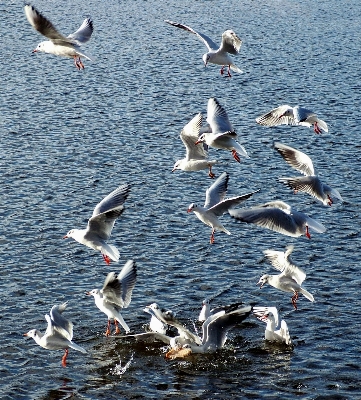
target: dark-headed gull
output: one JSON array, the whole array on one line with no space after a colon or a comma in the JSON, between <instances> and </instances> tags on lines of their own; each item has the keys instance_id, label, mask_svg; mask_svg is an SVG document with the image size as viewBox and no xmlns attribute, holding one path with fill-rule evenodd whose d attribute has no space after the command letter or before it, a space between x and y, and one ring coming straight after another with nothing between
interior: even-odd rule
<instances>
[{"instance_id":1,"label":"dark-headed gull","mask_svg":"<svg viewBox=\"0 0 361 400\"><path fill-rule=\"evenodd\" d=\"M83 353L87 353L85 349L79 346L72 341L73 335L73 324L61 315L67 306L67 302L52 307L49 314L45 315L48 325L44 335L36 329L32 329L23 336L32 337L39 346L49 350L65 350L65 353L62 358L62 366L66 368L66 361L68 354L68 348L72 348Z\"/></svg>"},{"instance_id":2,"label":"dark-headed gull","mask_svg":"<svg viewBox=\"0 0 361 400\"><path fill-rule=\"evenodd\" d=\"M196 144L203 142L205 142L208 146L219 149L223 149L231 151L234 158L237 162L240 162L239 154L244 157L249 158L245 148L236 141L237 135L229 119L225 109L220 104L216 98L211 98L208 100L207 111L207 121L210 126L211 127L203 129L203 133L199 137Z\"/></svg>"},{"instance_id":3,"label":"dark-headed gull","mask_svg":"<svg viewBox=\"0 0 361 400\"><path fill-rule=\"evenodd\" d=\"M198 140L200 128L202 123L202 114L199 113L185 126L181 132L180 137L186 148L186 158L176 161L172 171L173 172L176 170L181 170L189 172L192 171L197 171L209 168L209 175L212 179L216 176L212 173L212 166L218 162L214 160L207 160L208 152L205 147L202 143L196 144L197 140Z\"/></svg>"},{"instance_id":4,"label":"dark-headed gull","mask_svg":"<svg viewBox=\"0 0 361 400\"><path fill-rule=\"evenodd\" d=\"M265 250L264 253L275 269L276 269L282 272L278 275L264 275L259 279L260 289L267 283L280 290L293 293L292 299L291 300L294 307L297 310L296 302L298 298L299 293L303 294L308 299L312 302L314 301L314 296L301 286L306 277L306 273L300 268L292 264L289 257L293 250L293 246L288 246L285 252L269 250Z\"/></svg>"},{"instance_id":5,"label":"dark-headed gull","mask_svg":"<svg viewBox=\"0 0 361 400\"><path fill-rule=\"evenodd\" d=\"M265 336L266 340L275 342L284 343L288 345L292 344L287 324L282 318L282 321L279 317L278 311L276 307L253 307L252 311L255 316L261 321L266 323Z\"/></svg>"},{"instance_id":6,"label":"dark-headed gull","mask_svg":"<svg viewBox=\"0 0 361 400\"><path fill-rule=\"evenodd\" d=\"M343 201L342 197L338 191L323 183L315 173L312 161L306 154L296 149L278 142L274 142L274 147L282 156L289 165L306 176L299 177L279 178L281 182L289 186L296 193L300 191L306 192L320 201L325 205L332 205L334 201L333 198L337 198L338 200Z\"/></svg>"},{"instance_id":7,"label":"dark-headed gull","mask_svg":"<svg viewBox=\"0 0 361 400\"><path fill-rule=\"evenodd\" d=\"M178 348L173 349L167 353L166 357L172 359L185 357L193 353L200 353L213 352L224 347L227 337L227 333L235 326L240 323L250 315L252 308L251 306L241 306L237 303L234 307L232 305L228 306L214 314L211 314L202 325L202 334L201 343L187 343Z\"/></svg>"},{"instance_id":8,"label":"dark-headed gull","mask_svg":"<svg viewBox=\"0 0 361 400\"><path fill-rule=\"evenodd\" d=\"M297 237L302 236L304 233L307 238L311 237L309 230L311 229L318 233L323 233L327 230L321 223L313 219L307 215L301 212L296 210L286 203L282 201L273 201L247 209L229 210L229 214L236 219L242 222L251 223L280 233L288 236Z\"/></svg>"},{"instance_id":9,"label":"dark-headed gull","mask_svg":"<svg viewBox=\"0 0 361 400\"><path fill-rule=\"evenodd\" d=\"M257 118L256 117L256 122L261 125L266 126L289 125L298 125L310 127L313 126L315 133L322 133L321 129L328 133L328 127L324 120L319 119L315 113L309 110L298 105L294 107L287 105L282 105L267 113Z\"/></svg>"},{"instance_id":10,"label":"dark-headed gull","mask_svg":"<svg viewBox=\"0 0 361 400\"><path fill-rule=\"evenodd\" d=\"M101 202L97 204L93 212L92 216L88 221L87 229L71 229L64 237L64 239L71 238L84 245L93 249L101 252L104 260L109 266L110 260L117 261L119 260L119 251L115 246L105 243L110 237L116 220L120 217L124 209L123 205L129 194L130 190L130 184L125 184L120 186L104 198Z\"/></svg>"},{"instance_id":11,"label":"dark-headed gull","mask_svg":"<svg viewBox=\"0 0 361 400\"><path fill-rule=\"evenodd\" d=\"M113 319L116 327L116 334L120 333L118 322L122 325L127 334L130 330L120 313L120 310L129 306L131 300L132 292L136 282L137 274L136 264L130 259L124 266L117 277L114 272L109 273L106 278L102 289L94 289L85 294L94 296L95 303L99 310L106 314L108 318L108 323L105 335L110 336L110 329L111 319Z\"/></svg>"},{"instance_id":12,"label":"dark-headed gull","mask_svg":"<svg viewBox=\"0 0 361 400\"><path fill-rule=\"evenodd\" d=\"M85 19L79 29L75 32L66 37L59 33L50 21L41 14L31 5L25 5L24 10L29 23L40 33L51 40L39 43L37 47L33 52L43 52L61 56L69 57L74 59L74 63L78 70L84 69L84 65L79 57L84 57L90 60L92 59L86 55L80 50L80 46L89 40L93 31L93 21L89 18Z\"/></svg>"},{"instance_id":13,"label":"dark-headed gull","mask_svg":"<svg viewBox=\"0 0 361 400\"><path fill-rule=\"evenodd\" d=\"M222 35L222 41L220 47L216 44L207 36L201 33L197 32L191 28L185 25L171 21L165 19L165 22L176 27L187 31L195 35L206 45L208 52L203 55L203 61L206 67L208 63L220 65L222 66L220 72L223 76L224 72L224 67L228 65L228 71L227 76L231 78L230 70L234 71L238 73L244 72L241 70L234 64L232 59L229 54L237 55L239 51L242 43L241 39L237 36L233 30L226 30Z\"/></svg>"},{"instance_id":14,"label":"dark-headed gull","mask_svg":"<svg viewBox=\"0 0 361 400\"><path fill-rule=\"evenodd\" d=\"M193 203L190 204L187 211L190 212L194 212L201 221L212 228L212 231L209 243L214 244L214 235L217 230L225 232L229 235L231 234L221 223L218 218L222 216L225 213L229 211L234 207L251 197L257 191L240 196L225 199L228 185L229 173L223 172L207 190L205 203L203 207Z\"/></svg>"}]
</instances>

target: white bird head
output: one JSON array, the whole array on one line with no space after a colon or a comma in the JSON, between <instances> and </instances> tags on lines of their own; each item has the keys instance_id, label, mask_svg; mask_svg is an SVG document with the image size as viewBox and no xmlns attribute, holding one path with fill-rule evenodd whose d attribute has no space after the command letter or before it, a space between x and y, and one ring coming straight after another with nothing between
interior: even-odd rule
<instances>
[{"instance_id":1,"label":"white bird head","mask_svg":"<svg viewBox=\"0 0 361 400\"><path fill-rule=\"evenodd\" d=\"M44 41L44 42L39 43L36 48L32 51L33 53L38 52L47 52L49 47L49 43L52 43L48 41Z\"/></svg>"},{"instance_id":2,"label":"white bird head","mask_svg":"<svg viewBox=\"0 0 361 400\"><path fill-rule=\"evenodd\" d=\"M72 238L75 232L75 229L73 229L69 231L68 232L63 238L63 239Z\"/></svg>"},{"instance_id":3,"label":"white bird head","mask_svg":"<svg viewBox=\"0 0 361 400\"><path fill-rule=\"evenodd\" d=\"M189 213L198 209L198 208L197 204L193 203L191 203L188 208L187 212Z\"/></svg>"},{"instance_id":4,"label":"white bird head","mask_svg":"<svg viewBox=\"0 0 361 400\"><path fill-rule=\"evenodd\" d=\"M101 293L99 289L94 289L88 292L86 292L86 295L90 296L94 296L95 297L100 296Z\"/></svg>"},{"instance_id":5,"label":"white bird head","mask_svg":"<svg viewBox=\"0 0 361 400\"><path fill-rule=\"evenodd\" d=\"M205 53L202 58L205 66L206 67L211 57L211 53Z\"/></svg>"},{"instance_id":6,"label":"white bird head","mask_svg":"<svg viewBox=\"0 0 361 400\"><path fill-rule=\"evenodd\" d=\"M34 339L35 339L35 338L37 335L37 330L35 329L33 329L28 332L24 334L23 335L23 336L30 337Z\"/></svg>"},{"instance_id":7,"label":"white bird head","mask_svg":"<svg viewBox=\"0 0 361 400\"><path fill-rule=\"evenodd\" d=\"M195 143L196 146L197 144L205 142L206 137L206 133L204 133L200 135L198 139Z\"/></svg>"},{"instance_id":8,"label":"white bird head","mask_svg":"<svg viewBox=\"0 0 361 400\"><path fill-rule=\"evenodd\" d=\"M181 164L181 160L178 160L174 165L174 166L172 170L173 173L176 169L177 170L182 169L180 168Z\"/></svg>"},{"instance_id":9,"label":"white bird head","mask_svg":"<svg viewBox=\"0 0 361 400\"><path fill-rule=\"evenodd\" d=\"M260 278L257 284L258 286L260 283L260 288L262 288L267 282L268 284L269 275L264 275L261 277Z\"/></svg>"}]
</instances>

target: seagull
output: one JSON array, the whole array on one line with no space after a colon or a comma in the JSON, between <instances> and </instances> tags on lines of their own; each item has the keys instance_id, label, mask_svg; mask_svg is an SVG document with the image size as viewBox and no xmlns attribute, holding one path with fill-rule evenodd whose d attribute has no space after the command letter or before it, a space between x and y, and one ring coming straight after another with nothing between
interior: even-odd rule
<instances>
[{"instance_id":1,"label":"seagull","mask_svg":"<svg viewBox=\"0 0 361 400\"><path fill-rule=\"evenodd\" d=\"M287 323L279 318L278 311L276 307L253 307L252 311L255 316L261 321L267 324L265 332L265 340L283 343L287 345L291 345L292 343L288 329Z\"/></svg>"},{"instance_id":2,"label":"seagull","mask_svg":"<svg viewBox=\"0 0 361 400\"><path fill-rule=\"evenodd\" d=\"M267 113L257 118L256 117L256 122L261 125L266 126L291 125L299 125L309 127L313 126L315 133L319 134L323 131L328 132L328 127L325 121L319 119L315 113L309 110L298 105L294 107L287 105L282 105Z\"/></svg>"},{"instance_id":3,"label":"seagull","mask_svg":"<svg viewBox=\"0 0 361 400\"><path fill-rule=\"evenodd\" d=\"M99 310L106 314L108 318L108 323L105 335L110 336L110 320L113 319L116 327L116 334L120 333L118 322L121 324L126 333L130 333L130 329L124 320L120 313L120 310L129 306L131 300L132 292L136 282L137 275L137 271L135 262L129 259L123 267L117 277L114 272L108 273L102 289L93 289L85 294L94 297L95 303Z\"/></svg>"},{"instance_id":4,"label":"seagull","mask_svg":"<svg viewBox=\"0 0 361 400\"><path fill-rule=\"evenodd\" d=\"M73 323L62 316L63 311L67 308L67 302L62 304L53 306L50 311L49 315L44 315L48 325L44 335L36 329L33 329L23 335L25 336L33 338L38 345L49 350L66 350L62 358L62 366L66 368L66 361L68 354L68 348L72 348L83 353L87 353L85 349L79 346L72 341L73 335Z\"/></svg>"},{"instance_id":5,"label":"seagull","mask_svg":"<svg viewBox=\"0 0 361 400\"><path fill-rule=\"evenodd\" d=\"M229 120L225 109L220 104L216 98L211 98L208 100L207 111L207 121L210 126L209 128L204 128L202 133L196 142L196 144L205 142L210 147L232 151L232 155L237 162L240 162L240 155L249 159L246 149L236 141L237 135L232 125Z\"/></svg>"},{"instance_id":6,"label":"seagull","mask_svg":"<svg viewBox=\"0 0 361 400\"><path fill-rule=\"evenodd\" d=\"M91 61L91 58L86 55L80 50L80 46L89 40L93 31L93 23L90 18L86 18L78 30L66 37L59 33L53 25L53 24L31 5L27 4L24 8L26 16L29 22L33 27L36 30L50 40L39 43L35 50L32 52L43 52L51 54L73 58L76 67L78 70L85 69L80 57L84 57Z\"/></svg>"},{"instance_id":7,"label":"seagull","mask_svg":"<svg viewBox=\"0 0 361 400\"><path fill-rule=\"evenodd\" d=\"M230 215L236 219L248 223L252 223L257 225L280 233L292 237L298 237L304 235L310 239L311 237L309 230L311 229L318 233L323 233L327 230L322 224L302 212L296 210L286 203L282 201L273 201L247 209L229 210Z\"/></svg>"},{"instance_id":8,"label":"seagull","mask_svg":"<svg viewBox=\"0 0 361 400\"><path fill-rule=\"evenodd\" d=\"M312 302L314 301L313 295L303 288L301 286L306 277L306 273L300 268L292 264L289 257L293 250L294 246L288 246L285 252L269 250L265 250L264 253L275 269L276 269L282 272L278 275L264 275L259 279L260 289L267 283L280 290L293 293L291 300L294 307L297 310L296 302L300 293Z\"/></svg>"},{"instance_id":9,"label":"seagull","mask_svg":"<svg viewBox=\"0 0 361 400\"><path fill-rule=\"evenodd\" d=\"M209 316L203 324L202 329L203 334L201 339L201 343L187 343L178 348L172 349L166 354L166 358L172 359L185 357L193 353L199 353L214 352L219 349L223 348L227 338L227 334L230 330L249 316L253 307L249 306L239 306L238 302L236 305L230 305L216 313Z\"/></svg>"},{"instance_id":10,"label":"seagull","mask_svg":"<svg viewBox=\"0 0 361 400\"><path fill-rule=\"evenodd\" d=\"M180 28L194 34L206 45L208 52L203 55L203 60L205 67L209 63L220 65L222 66L220 72L222 76L224 73L224 67L228 65L228 71L227 76L231 78L230 70L239 73L244 72L241 70L234 64L232 58L228 55L231 54L235 55L238 54L242 43L241 39L239 38L233 30L226 30L222 35L222 41L220 46L216 45L209 37L201 33L197 32L191 28L185 25L171 21L165 19L165 22L178 28Z\"/></svg>"},{"instance_id":11,"label":"seagull","mask_svg":"<svg viewBox=\"0 0 361 400\"><path fill-rule=\"evenodd\" d=\"M229 235L231 234L220 222L218 218L228 211L229 213L232 208L251 197L257 191L240 196L225 199L228 185L229 173L223 172L207 190L205 203L203 207L193 203L190 204L187 211L188 213L193 211L201 221L212 228L212 231L209 243L214 244L214 235L217 229L218 230L222 231Z\"/></svg>"},{"instance_id":12,"label":"seagull","mask_svg":"<svg viewBox=\"0 0 361 400\"><path fill-rule=\"evenodd\" d=\"M119 251L115 246L105 243L110 238L112 230L116 220L120 217L124 210L124 206L123 205L129 194L130 190L130 184L125 184L120 186L104 198L101 202L97 204L93 212L92 216L88 221L87 229L71 229L63 238L71 238L84 245L102 253L103 258L107 265L110 265L110 260L117 261L119 260Z\"/></svg>"},{"instance_id":13,"label":"seagull","mask_svg":"<svg viewBox=\"0 0 361 400\"><path fill-rule=\"evenodd\" d=\"M175 170L192 171L197 171L209 168L209 177L214 178L215 176L212 171L212 166L218 162L214 160L207 160L208 152L202 144L194 144L197 142L202 121L202 115L203 114L199 113L185 126L181 132L180 137L186 148L186 158L176 161L172 171L173 173Z\"/></svg>"},{"instance_id":14,"label":"seagull","mask_svg":"<svg viewBox=\"0 0 361 400\"><path fill-rule=\"evenodd\" d=\"M304 191L320 201L325 205L331 206L334 202L333 198L337 198L338 200L343 201L342 197L338 191L323 183L315 173L312 161L306 154L296 149L278 142L274 142L274 147L281 155L289 165L306 176L302 177L279 178L279 181L293 189L295 194L299 191Z\"/></svg>"}]
</instances>

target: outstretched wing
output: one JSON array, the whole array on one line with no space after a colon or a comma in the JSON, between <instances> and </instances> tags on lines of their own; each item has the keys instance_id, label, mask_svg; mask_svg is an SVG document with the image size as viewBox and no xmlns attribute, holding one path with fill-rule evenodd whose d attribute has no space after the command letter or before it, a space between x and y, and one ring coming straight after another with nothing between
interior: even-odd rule
<instances>
[{"instance_id":1,"label":"outstretched wing","mask_svg":"<svg viewBox=\"0 0 361 400\"><path fill-rule=\"evenodd\" d=\"M288 164L293 168L305 175L314 175L314 169L313 164L311 158L304 153L290 146L285 145L279 142L275 142L274 147L281 155Z\"/></svg>"},{"instance_id":2,"label":"outstretched wing","mask_svg":"<svg viewBox=\"0 0 361 400\"><path fill-rule=\"evenodd\" d=\"M187 160L201 160L206 159L208 154L204 147L202 143L195 144L198 139L203 117L201 113L199 113L186 125L185 125L180 134L181 139L186 148L186 156Z\"/></svg>"},{"instance_id":3,"label":"outstretched wing","mask_svg":"<svg viewBox=\"0 0 361 400\"><path fill-rule=\"evenodd\" d=\"M109 239L115 222L120 216L124 210L124 206L123 205L129 194L130 190L130 184L126 184L119 187L103 199L95 208L91 217L88 222L88 228L89 234L94 233L100 237L105 240Z\"/></svg>"},{"instance_id":4,"label":"outstretched wing","mask_svg":"<svg viewBox=\"0 0 361 400\"><path fill-rule=\"evenodd\" d=\"M210 208L222 201L225 197L227 191L229 178L229 174L227 172L223 172L207 190L206 193L206 198L204 207L206 208Z\"/></svg>"},{"instance_id":5,"label":"outstretched wing","mask_svg":"<svg viewBox=\"0 0 361 400\"><path fill-rule=\"evenodd\" d=\"M29 22L33 27L36 30L40 33L45 36L53 42L56 43L64 42L67 43L72 43L72 40L63 36L63 35L59 33L52 23L39 12L34 6L27 4L24 8L25 13L27 18Z\"/></svg>"},{"instance_id":6,"label":"outstretched wing","mask_svg":"<svg viewBox=\"0 0 361 400\"><path fill-rule=\"evenodd\" d=\"M291 125L298 125L295 120L293 114L293 108L288 105L282 105L267 113L256 118L256 122L261 125L266 126Z\"/></svg>"},{"instance_id":7,"label":"outstretched wing","mask_svg":"<svg viewBox=\"0 0 361 400\"><path fill-rule=\"evenodd\" d=\"M210 211L213 211L215 215L220 216L227 212L234 207L240 204L249 198L254 194L258 192L260 189L259 190L243 195L227 199L222 201L214 206L210 208Z\"/></svg>"},{"instance_id":8,"label":"outstretched wing","mask_svg":"<svg viewBox=\"0 0 361 400\"><path fill-rule=\"evenodd\" d=\"M207 111L207 121L209 124L214 135L226 132L233 133L235 139L236 135L233 128L233 127L229 120L226 110L220 104L216 98L211 98L208 100Z\"/></svg>"},{"instance_id":9,"label":"outstretched wing","mask_svg":"<svg viewBox=\"0 0 361 400\"><path fill-rule=\"evenodd\" d=\"M219 49L234 55L238 54L239 51L242 43L241 39L237 36L233 30L226 30L222 35L222 40L221 45Z\"/></svg>"},{"instance_id":10,"label":"outstretched wing","mask_svg":"<svg viewBox=\"0 0 361 400\"><path fill-rule=\"evenodd\" d=\"M131 300L132 292L136 282L137 272L136 265L133 260L129 260L124 266L118 276L113 272L108 273L103 286L102 291L105 298L108 302L115 304L120 307L124 308L128 307Z\"/></svg>"},{"instance_id":11,"label":"outstretched wing","mask_svg":"<svg viewBox=\"0 0 361 400\"><path fill-rule=\"evenodd\" d=\"M213 42L209 37L203 34L198 32L191 28L185 25L168 20L165 20L165 22L176 27L187 31L195 35L207 46L209 52L211 50L216 50L218 49L218 45Z\"/></svg>"},{"instance_id":12,"label":"outstretched wing","mask_svg":"<svg viewBox=\"0 0 361 400\"><path fill-rule=\"evenodd\" d=\"M83 22L82 24L77 31L69 35L68 38L72 40L77 42L80 45L87 42L90 38L93 32L93 23L91 19L90 18L86 18Z\"/></svg>"}]
</instances>

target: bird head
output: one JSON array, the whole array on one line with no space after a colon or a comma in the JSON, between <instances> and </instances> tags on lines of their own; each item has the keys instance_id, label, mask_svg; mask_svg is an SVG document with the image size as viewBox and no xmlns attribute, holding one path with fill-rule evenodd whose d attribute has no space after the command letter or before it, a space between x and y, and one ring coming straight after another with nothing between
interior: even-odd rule
<instances>
[{"instance_id":1,"label":"bird head","mask_svg":"<svg viewBox=\"0 0 361 400\"><path fill-rule=\"evenodd\" d=\"M260 283L260 288L262 288L268 281L268 277L270 276L266 275L264 275L261 277L260 278L257 284L258 286Z\"/></svg>"},{"instance_id":2,"label":"bird head","mask_svg":"<svg viewBox=\"0 0 361 400\"><path fill-rule=\"evenodd\" d=\"M197 209L198 208L197 204L193 203L191 204L190 204L187 210L188 214L189 213Z\"/></svg>"},{"instance_id":3,"label":"bird head","mask_svg":"<svg viewBox=\"0 0 361 400\"><path fill-rule=\"evenodd\" d=\"M200 135L198 139L195 143L195 145L199 144L200 143L204 143L205 141L205 133L204 133Z\"/></svg>"},{"instance_id":4,"label":"bird head","mask_svg":"<svg viewBox=\"0 0 361 400\"><path fill-rule=\"evenodd\" d=\"M202 58L205 66L206 67L210 59L211 55L210 53L205 53L207 54L204 54Z\"/></svg>"}]
</instances>

